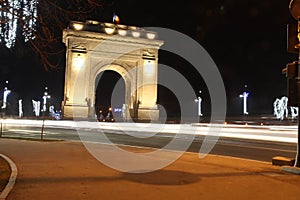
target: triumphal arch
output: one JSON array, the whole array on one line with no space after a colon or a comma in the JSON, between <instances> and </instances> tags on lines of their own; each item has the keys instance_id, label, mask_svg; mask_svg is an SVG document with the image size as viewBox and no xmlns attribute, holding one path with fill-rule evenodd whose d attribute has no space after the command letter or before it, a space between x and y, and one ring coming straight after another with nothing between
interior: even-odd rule
<instances>
[{"instance_id":1,"label":"triumphal arch","mask_svg":"<svg viewBox=\"0 0 300 200\"><path fill-rule=\"evenodd\" d=\"M62 104L63 114L65 118L94 118L97 111L95 107L96 90L99 79L99 74L107 70L111 70L117 72L123 79L125 83L125 118L130 119L134 118L138 120L157 120L159 117L159 111L157 105L158 51L163 42L157 39L157 33L146 30L142 28L109 23L105 23L89 20L85 22L71 22L68 28L63 31L63 41L66 46L66 67L65 78L64 99Z\"/></svg>"}]
</instances>

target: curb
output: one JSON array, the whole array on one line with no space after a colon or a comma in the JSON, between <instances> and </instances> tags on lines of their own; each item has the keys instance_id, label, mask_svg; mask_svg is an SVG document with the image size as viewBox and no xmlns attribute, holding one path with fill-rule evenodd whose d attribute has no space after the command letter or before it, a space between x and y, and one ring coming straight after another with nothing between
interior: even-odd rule
<instances>
[{"instance_id":1,"label":"curb","mask_svg":"<svg viewBox=\"0 0 300 200\"><path fill-rule=\"evenodd\" d=\"M300 168L299 167L287 166L282 166L282 171L283 171L295 174L300 175Z\"/></svg>"},{"instance_id":2,"label":"curb","mask_svg":"<svg viewBox=\"0 0 300 200\"><path fill-rule=\"evenodd\" d=\"M0 156L6 160L9 164L11 169L11 174L8 182L6 186L2 192L1 192L0 196L0 200L5 200L9 193L13 188L16 180L17 174L17 168L15 164L11 159L6 156L2 154L0 154Z\"/></svg>"}]
</instances>

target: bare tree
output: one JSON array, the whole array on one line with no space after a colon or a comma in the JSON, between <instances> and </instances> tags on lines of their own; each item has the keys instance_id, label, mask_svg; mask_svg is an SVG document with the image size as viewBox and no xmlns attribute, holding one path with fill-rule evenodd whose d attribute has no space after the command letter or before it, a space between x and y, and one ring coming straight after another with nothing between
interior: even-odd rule
<instances>
[{"instance_id":1,"label":"bare tree","mask_svg":"<svg viewBox=\"0 0 300 200\"><path fill-rule=\"evenodd\" d=\"M16 45L16 41L20 41L29 45L39 57L42 64L46 70L53 69L58 69L61 63L61 59L64 58L64 48L61 41L62 34L62 30L67 27L69 22L73 20L84 21L88 19L92 19L97 18L101 12L103 5L102 0L0 0L0 43L5 44L8 49Z\"/></svg>"}]
</instances>

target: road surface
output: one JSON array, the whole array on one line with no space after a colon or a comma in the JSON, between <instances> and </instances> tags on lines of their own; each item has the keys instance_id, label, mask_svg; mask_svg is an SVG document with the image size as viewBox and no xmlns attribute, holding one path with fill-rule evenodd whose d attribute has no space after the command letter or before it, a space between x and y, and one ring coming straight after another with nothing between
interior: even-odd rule
<instances>
[{"instance_id":1,"label":"road surface","mask_svg":"<svg viewBox=\"0 0 300 200\"><path fill-rule=\"evenodd\" d=\"M187 151L192 152L199 152L204 140L206 142L216 143L210 154L229 156L270 162L273 156L283 156L293 158L295 157L297 148L297 126L263 126L237 125L229 124L225 125L221 124L154 124L132 123L103 123L80 121L81 122L67 121L62 121L20 120L2 120L2 137L43 139L58 140L81 141L80 135L86 135L85 140L93 142L104 143L108 142L98 138L99 134L105 134L111 143L120 145L144 147L158 148L163 148L173 140L177 140L178 146L175 150L181 149L181 142L183 143L187 140L193 139L191 144Z\"/></svg>"}]
</instances>

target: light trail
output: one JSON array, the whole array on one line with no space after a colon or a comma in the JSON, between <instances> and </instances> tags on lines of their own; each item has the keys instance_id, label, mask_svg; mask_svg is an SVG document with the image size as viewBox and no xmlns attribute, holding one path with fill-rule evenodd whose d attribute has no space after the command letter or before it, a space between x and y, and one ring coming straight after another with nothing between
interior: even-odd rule
<instances>
[{"instance_id":1,"label":"light trail","mask_svg":"<svg viewBox=\"0 0 300 200\"><path fill-rule=\"evenodd\" d=\"M247 125L241 125L229 124L225 125L221 124L170 124L130 123L111 123L99 122L77 121L67 121L63 120L59 121L51 120L45 120L44 122L45 128L55 128L79 130L92 131L116 131L134 136L138 132L142 132L153 133L151 134L146 134L148 138L158 133L168 133L193 134L197 135L210 136L234 138L258 140L282 142L293 143L297 143L297 126L279 126L263 125L259 126ZM40 127L44 124L42 120L30 120L8 119L1 119L0 122L8 128L19 127L19 132L21 127ZM219 128L216 132L214 128Z\"/></svg>"}]
</instances>

